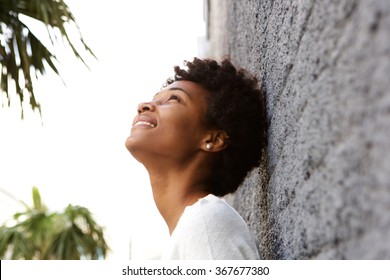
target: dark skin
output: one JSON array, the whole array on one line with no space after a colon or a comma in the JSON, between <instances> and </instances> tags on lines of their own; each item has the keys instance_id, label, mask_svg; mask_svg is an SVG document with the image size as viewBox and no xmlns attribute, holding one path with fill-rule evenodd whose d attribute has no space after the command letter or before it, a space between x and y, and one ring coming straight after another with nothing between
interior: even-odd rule
<instances>
[{"instance_id":1,"label":"dark skin","mask_svg":"<svg viewBox=\"0 0 390 280\"><path fill-rule=\"evenodd\" d=\"M207 105L205 96L209 93L197 83L186 81L177 81L165 88L154 96L153 101L139 104L138 113L134 120L130 136L126 139L126 147L136 159L144 165L149 174L154 199L157 207L168 227L171 235L185 208L193 204L199 199L209 194L205 189L205 183L208 177L212 175L210 171L218 153L226 147L227 134L222 130L212 129L205 124L204 117Z\"/></svg>"}]
</instances>

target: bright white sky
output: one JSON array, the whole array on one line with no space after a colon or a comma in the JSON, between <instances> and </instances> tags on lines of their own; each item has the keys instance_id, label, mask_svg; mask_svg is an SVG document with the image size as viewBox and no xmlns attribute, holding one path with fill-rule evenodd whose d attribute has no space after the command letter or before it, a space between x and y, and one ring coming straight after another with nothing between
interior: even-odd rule
<instances>
[{"instance_id":1,"label":"bright white sky","mask_svg":"<svg viewBox=\"0 0 390 280\"><path fill-rule=\"evenodd\" d=\"M130 242L133 259L154 258L159 251L167 232L165 225L154 206L147 174L141 165L133 159L124 146L138 103L150 99L160 88L166 78L172 76L174 65L182 65L184 59L190 60L198 54L197 46L199 37L204 35L204 29L202 0L142 0L137 1L119 0L104 1L94 0L66 0L75 16L85 40L98 57L98 61L90 61L91 71L87 70L82 64L66 54L60 56L60 68L66 87L61 80L51 73L42 78L36 86L36 93L42 106L43 126L37 113L33 113L27 108L25 112L25 120L21 122L18 99L13 98L12 108L0 108L0 188L5 189L19 199L31 203L31 189L34 185L39 188L44 202L53 210L65 208L69 203L85 206L93 212L98 223L105 226L112 253L110 259L128 259ZM16 210L0 207L0 219Z\"/></svg>"}]
</instances>

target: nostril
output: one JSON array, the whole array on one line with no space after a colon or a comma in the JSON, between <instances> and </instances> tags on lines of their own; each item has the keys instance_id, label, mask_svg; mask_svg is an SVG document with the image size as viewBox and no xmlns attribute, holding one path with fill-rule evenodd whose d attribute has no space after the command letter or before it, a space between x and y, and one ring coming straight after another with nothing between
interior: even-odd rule
<instances>
[{"instance_id":1,"label":"nostril","mask_svg":"<svg viewBox=\"0 0 390 280\"><path fill-rule=\"evenodd\" d=\"M149 104L147 103L141 103L140 105L139 103L137 110L139 114L140 114L146 111L150 111L151 109Z\"/></svg>"}]
</instances>

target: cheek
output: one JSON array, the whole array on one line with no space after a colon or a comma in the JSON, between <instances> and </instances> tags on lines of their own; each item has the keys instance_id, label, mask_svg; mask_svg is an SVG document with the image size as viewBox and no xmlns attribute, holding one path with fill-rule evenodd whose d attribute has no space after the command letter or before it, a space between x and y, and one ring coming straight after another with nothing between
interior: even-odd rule
<instances>
[{"instance_id":1,"label":"cheek","mask_svg":"<svg viewBox=\"0 0 390 280\"><path fill-rule=\"evenodd\" d=\"M175 118L162 124L160 128L161 130L161 136L165 135L167 137L177 139L190 139L195 138L200 129L200 122L195 118L188 117L182 118L184 117L180 118Z\"/></svg>"}]
</instances>

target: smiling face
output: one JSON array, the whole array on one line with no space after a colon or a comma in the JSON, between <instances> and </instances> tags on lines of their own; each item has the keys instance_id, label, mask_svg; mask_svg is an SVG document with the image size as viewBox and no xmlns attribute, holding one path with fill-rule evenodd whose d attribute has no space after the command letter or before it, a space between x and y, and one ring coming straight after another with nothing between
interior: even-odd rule
<instances>
[{"instance_id":1,"label":"smiling face","mask_svg":"<svg viewBox=\"0 0 390 280\"><path fill-rule=\"evenodd\" d=\"M208 131L204 121L204 117L207 107L205 96L208 92L198 84L190 81L178 81L173 83L155 95L151 102L141 103L138 107L138 114L134 119L130 135L126 141L126 147L136 159L143 163L147 162L147 160L153 160L157 157L164 157L167 159L173 159L181 162L188 159L205 146L205 138Z\"/></svg>"}]
</instances>

